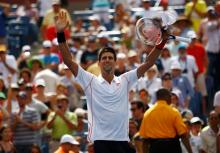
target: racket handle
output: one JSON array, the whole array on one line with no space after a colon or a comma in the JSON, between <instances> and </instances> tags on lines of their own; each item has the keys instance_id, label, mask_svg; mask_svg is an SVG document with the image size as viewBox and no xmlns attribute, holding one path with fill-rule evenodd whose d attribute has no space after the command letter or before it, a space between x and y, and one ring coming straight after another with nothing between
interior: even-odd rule
<instances>
[{"instance_id":1,"label":"racket handle","mask_svg":"<svg viewBox=\"0 0 220 153\"><path fill-rule=\"evenodd\" d=\"M186 38L177 36L174 36L174 39L179 41L187 43L191 43L191 39L190 38Z\"/></svg>"}]
</instances>

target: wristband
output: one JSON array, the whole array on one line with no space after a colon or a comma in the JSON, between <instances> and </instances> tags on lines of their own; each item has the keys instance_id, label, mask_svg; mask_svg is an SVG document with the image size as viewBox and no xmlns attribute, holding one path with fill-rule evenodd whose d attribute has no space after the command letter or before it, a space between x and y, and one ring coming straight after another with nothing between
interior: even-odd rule
<instances>
[{"instance_id":1,"label":"wristband","mask_svg":"<svg viewBox=\"0 0 220 153\"><path fill-rule=\"evenodd\" d=\"M168 40L162 40L162 42L160 44L156 45L156 48L162 50L164 47L167 41Z\"/></svg>"},{"instance_id":2,"label":"wristband","mask_svg":"<svg viewBox=\"0 0 220 153\"><path fill-rule=\"evenodd\" d=\"M63 32L57 32L57 39L58 43L62 43L66 42L65 35L65 33Z\"/></svg>"}]
</instances>

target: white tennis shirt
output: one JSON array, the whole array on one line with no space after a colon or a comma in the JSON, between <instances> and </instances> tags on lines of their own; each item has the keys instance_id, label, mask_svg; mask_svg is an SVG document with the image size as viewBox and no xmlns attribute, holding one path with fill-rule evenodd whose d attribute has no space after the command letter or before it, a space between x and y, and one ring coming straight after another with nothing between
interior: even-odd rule
<instances>
[{"instance_id":1,"label":"white tennis shirt","mask_svg":"<svg viewBox=\"0 0 220 153\"><path fill-rule=\"evenodd\" d=\"M88 118L89 123L88 139L89 141L102 140L126 141L129 141L129 137L128 135L129 131L128 127L129 121L129 115L128 93L133 84L138 80L137 73L137 69L125 73L118 77L114 76L114 77L110 85L101 75L98 77L84 70L79 66L78 73L76 77L76 81L81 85L84 90L85 94L87 98Z\"/></svg>"}]
</instances>

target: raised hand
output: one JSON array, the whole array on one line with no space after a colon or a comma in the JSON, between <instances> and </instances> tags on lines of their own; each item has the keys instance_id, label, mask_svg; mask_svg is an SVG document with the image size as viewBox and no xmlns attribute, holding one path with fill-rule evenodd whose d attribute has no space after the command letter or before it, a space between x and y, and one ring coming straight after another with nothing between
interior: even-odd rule
<instances>
[{"instance_id":1,"label":"raised hand","mask_svg":"<svg viewBox=\"0 0 220 153\"><path fill-rule=\"evenodd\" d=\"M55 25L57 32L63 32L65 28L69 26L69 22L67 18L67 13L63 11L60 11L58 15L58 16L55 17Z\"/></svg>"}]
</instances>

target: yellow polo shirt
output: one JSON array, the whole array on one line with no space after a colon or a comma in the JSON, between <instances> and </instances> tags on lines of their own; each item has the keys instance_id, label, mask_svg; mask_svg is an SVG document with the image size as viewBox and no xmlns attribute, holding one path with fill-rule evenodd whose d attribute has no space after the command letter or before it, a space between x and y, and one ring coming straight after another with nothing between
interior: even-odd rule
<instances>
[{"instance_id":1,"label":"yellow polo shirt","mask_svg":"<svg viewBox=\"0 0 220 153\"><path fill-rule=\"evenodd\" d=\"M187 129L185 125L179 112L174 108L173 108L166 103L166 101L157 101L156 104L146 111L143 118L139 133L143 138L175 138L177 135L181 135L187 132Z\"/></svg>"},{"instance_id":2,"label":"yellow polo shirt","mask_svg":"<svg viewBox=\"0 0 220 153\"><path fill-rule=\"evenodd\" d=\"M194 10L191 15L191 16L190 20L192 21L194 30L197 32L199 28L202 18L203 17L201 17L197 14L195 10ZM203 0L198 0L196 4L195 9L202 13L206 13L207 11L207 6L205 1ZM191 11L193 6L193 2L190 2L186 4L184 13L187 17Z\"/></svg>"}]
</instances>

